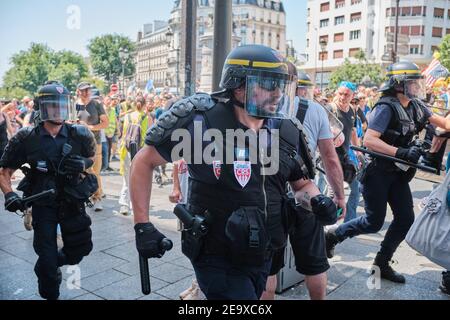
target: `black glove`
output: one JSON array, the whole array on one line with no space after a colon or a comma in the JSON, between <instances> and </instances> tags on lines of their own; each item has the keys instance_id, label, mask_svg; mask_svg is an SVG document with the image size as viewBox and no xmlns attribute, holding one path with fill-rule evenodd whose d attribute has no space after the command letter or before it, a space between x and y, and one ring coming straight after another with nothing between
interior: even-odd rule
<instances>
[{"instance_id":1,"label":"black glove","mask_svg":"<svg viewBox=\"0 0 450 320\"><path fill-rule=\"evenodd\" d=\"M64 161L64 169L66 173L71 174L77 174L85 172L85 171L93 165L93 160L76 155L72 155Z\"/></svg>"},{"instance_id":2,"label":"black glove","mask_svg":"<svg viewBox=\"0 0 450 320\"><path fill-rule=\"evenodd\" d=\"M337 213L337 207L331 198L327 197L323 195L319 195L311 199L311 204L313 213L315 214L317 218L321 223L323 226L332 225L336 223L338 218Z\"/></svg>"},{"instance_id":3,"label":"black glove","mask_svg":"<svg viewBox=\"0 0 450 320\"><path fill-rule=\"evenodd\" d=\"M166 237L156 229L152 223L142 223L140 224L136 224L134 228L136 233L136 247L140 255L145 258L160 258L164 255L165 251L170 250L171 249L164 246L163 241Z\"/></svg>"},{"instance_id":4,"label":"black glove","mask_svg":"<svg viewBox=\"0 0 450 320\"><path fill-rule=\"evenodd\" d=\"M22 199L17 193L13 192L8 192L10 193L5 194L5 208L6 210L11 212L24 211L25 208L23 204Z\"/></svg>"},{"instance_id":5,"label":"black glove","mask_svg":"<svg viewBox=\"0 0 450 320\"><path fill-rule=\"evenodd\" d=\"M405 148L398 148L398 150L396 153L396 157L400 159L405 160L414 164L417 164L420 158L422 153L420 148L416 146L414 146L407 149Z\"/></svg>"}]
</instances>

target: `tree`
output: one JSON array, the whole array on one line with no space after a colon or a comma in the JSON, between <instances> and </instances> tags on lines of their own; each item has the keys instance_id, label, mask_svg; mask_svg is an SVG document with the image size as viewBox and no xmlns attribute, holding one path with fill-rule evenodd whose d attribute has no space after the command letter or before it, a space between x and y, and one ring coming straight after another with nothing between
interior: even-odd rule
<instances>
[{"instance_id":1,"label":"tree","mask_svg":"<svg viewBox=\"0 0 450 320\"><path fill-rule=\"evenodd\" d=\"M28 95L32 95L37 92L38 88L44 84L48 80L58 80L70 90L74 90L81 78L88 76L88 68L82 56L76 53L69 51L63 51L55 52L46 45L32 43L30 47L27 51L22 51L12 56L11 61L12 66L6 73L3 80L4 85L2 91L8 95L17 94L25 92ZM18 99L22 96L14 96Z\"/></svg>"},{"instance_id":2,"label":"tree","mask_svg":"<svg viewBox=\"0 0 450 320\"><path fill-rule=\"evenodd\" d=\"M438 52L440 57L439 58L440 63L449 70L450 70L450 35L446 35L443 40L439 46Z\"/></svg>"},{"instance_id":3,"label":"tree","mask_svg":"<svg viewBox=\"0 0 450 320\"><path fill-rule=\"evenodd\" d=\"M383 81L384 77L384 73L380 65L376 64L369 63L364 53L361 49L355 56L357 63L352 63L349 59L345 59L344 63L336 70L332 73L330 81L330 88L334 90L338 85L342 81L349 81L353 82L357 84L361 84L362 80L370 77L371 82L375 84L379 84Z\"/></svg>"},{"instance_id":4,"label":"tree","mask_svg":"<svg viewBox=\"0 0 450 320\"><path fill-rule=\"evenodd\" d=\"M95 74L98 76L104 77L107 81L111 81L115 75L122 75L122 63L119 56L119 49L127 49L130 55L125 64L125 75L130 75L135 73L135 66L132 56L135 50L135 45L129 38L115 34L110 34L97 37L89 41L88 48L90 54L91 64Z\"/></svg>"}]
</instances>

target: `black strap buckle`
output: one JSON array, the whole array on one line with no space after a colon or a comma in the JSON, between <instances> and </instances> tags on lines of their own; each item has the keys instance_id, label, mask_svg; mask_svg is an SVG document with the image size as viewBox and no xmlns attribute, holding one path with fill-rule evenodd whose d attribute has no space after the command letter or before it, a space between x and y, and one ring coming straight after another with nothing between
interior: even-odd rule
<instances>
[{"instance_id":1,"label":"black strap buckle","mask_svg":"<svg viewBox=\"0 0 450 320\"><path fill-rule=\"evenodd\" d=\"M257 248L260 246L259 235L259 228L250 226L250 230L249 245L250 248Z\"/></svg>"}]
</instances>

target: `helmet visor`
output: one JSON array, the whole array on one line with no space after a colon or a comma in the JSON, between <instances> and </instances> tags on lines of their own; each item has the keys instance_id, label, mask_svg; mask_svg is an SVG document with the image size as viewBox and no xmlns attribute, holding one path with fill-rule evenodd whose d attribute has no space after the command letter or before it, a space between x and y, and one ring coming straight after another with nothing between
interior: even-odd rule
<instances>
[{"instance_id":1,"label":"helmet visor","mask_svg":"<svg viewBox=\"0 0 450 320\"><path fill-rule=\"evenodd\" d=\"M311 100L315 99L314 98L314 87L312 86L297 86L296 92L298 96L304 99Z\"/></svg>"},{"instance_id":2,"label":"helmet visor","mask_svg":"<svg viewBox=\"0 0 450 320\"><path fill-rule=\"evenodd\" d=\"M247 76L246 85L246 98L245 109L249 115L259 118L278 118L283 119L292 117L295 110L294 100L295 96L296 82L289 78L275 73L271 76L269 73L265 73L264 76L254 76L256 75Z\"/></svg>"},{"instance_id":3,"label":"helmet visor","mask_svg":"<svg viewBox=\"0 0 450 320\"><path fill-rule=\"evenodd\" d=\"M425 79L406 79L408 80L404 80L404 95L411 99L417 98L422 100L426 99L426 83Z\"/></svg>"},{"instance_id":4,"label":"helmet visor","mask_svg":"<svg viewBox=\"0 0 450 320\"><path fill-rule=\"evenodd\" d=\"M41 119L43 121L56 121L61 122L69 119L69 110L70 100L68 96L48 96L46 97L41 97L39 102Z\"/></svg>"}]
</instances>

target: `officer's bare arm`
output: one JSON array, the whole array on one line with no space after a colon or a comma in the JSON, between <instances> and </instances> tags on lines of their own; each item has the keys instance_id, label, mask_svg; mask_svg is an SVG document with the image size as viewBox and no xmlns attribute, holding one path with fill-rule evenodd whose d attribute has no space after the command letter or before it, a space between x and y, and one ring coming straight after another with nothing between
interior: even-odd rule
<instances>
[{"instance_id":1,"label":"officer's bare arm","mask_svg":"<svg viewBox=\"0 0 450 320\"><path fill-rule=\"evenodd\" d=\"M0 188L4 194L6 194L13 191L12 189L11 182L11 178L14 173L16 170L15 169L7 168L0 168Z\"/></svg>"},{"instance_id":2,"label":"officer's bare arm","mask_svg":"<svg viewBox=\"0 0 450 320\"><path fill-rule=\"evenodd\" d=\"M132 163L130 177L130 195L134 213L134 221L136 224L149 222L149 210L152 185L153 172L156 167L167 163L153 146L145 146L136 156Z\"/></svg>"},{"instance_id":3,"label":"officer's bare arm","mask_svg":"<svg viewBox=\"0 0 450 320\"><path fill-rule=\"evenodd\" d=\"M312 211L311 204L311 199L321 194L319 190L314 183L310 180L304 180L302 179L294 182L290 182L291 187L295 195L296 199L303 208Z\"/></svg>"},{"instance_id":4,"label":"officer's bare arm","mask_svg":"<svg viewBox=\"0 0 450 320\"><path fill-rule=\"evenodd\" d=\"M368 129L365 135L364 140L364 145L369 149L373 151L378 152L395 157L398 149L386 143L382 140L380 139L381 135L382 134L372 129Z\"/></svg>"}]
</instances>

